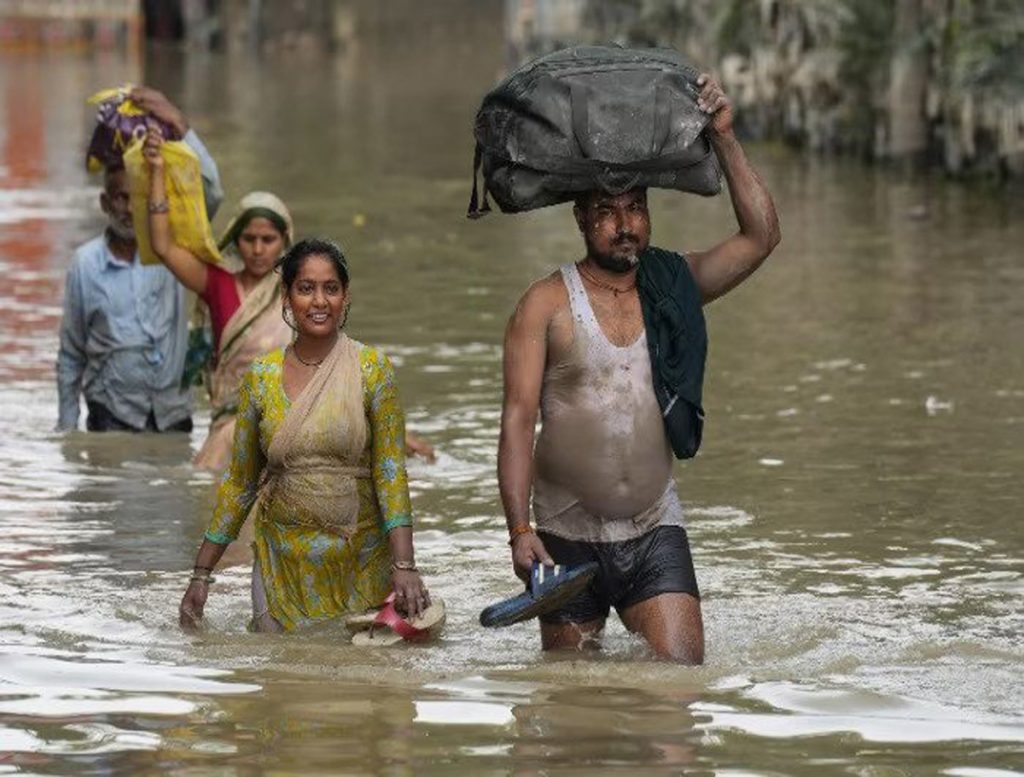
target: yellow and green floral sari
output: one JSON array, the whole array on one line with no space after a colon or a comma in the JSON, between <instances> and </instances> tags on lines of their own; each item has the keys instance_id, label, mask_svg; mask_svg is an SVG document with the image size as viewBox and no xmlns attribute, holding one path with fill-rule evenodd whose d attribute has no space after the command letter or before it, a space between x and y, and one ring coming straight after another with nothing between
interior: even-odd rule
<instances>
[{"instance_id":1,"label":"yellow and green floral sari","mask_svg":"<svg viewBox=\"0 0 1024 777\"><path fill-rule=\"evenodd\" d=\"M217 505L205 538L222 545L233 541L251 510L254 521L256 567L266 596L267 612L286 630L381 605L391 588L390 557L386 534L395 527L412 525L404 451L404 416L398 401L392 364L383 353L343 336L294 403L285 394L282 381L283 348L256 360L241 383L232 461L219 490Z\"/></svg>"}]
</instances>

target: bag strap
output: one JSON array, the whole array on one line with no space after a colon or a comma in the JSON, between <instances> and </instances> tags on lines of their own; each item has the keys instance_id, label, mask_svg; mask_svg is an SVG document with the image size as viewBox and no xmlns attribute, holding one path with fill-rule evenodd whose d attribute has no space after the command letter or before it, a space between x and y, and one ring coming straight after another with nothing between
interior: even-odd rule
<instances>
[{"instance_id":1,"label":"bag strap","mask_svg":"<svg viewBox=\"0 0 1024 777\"><path fill-rule=\"evenodd\" d=\"M489 213L491 209L488 200L488 195L486 179L484 180L483 187L482 207L480 207L480 202L478 192L478 183L479 173L482 163L482 147L478 140L475 146L472 177L473 181L470 201L467 211L467 218L474 219L478 219Z\"/></svg>"}]
</instances>

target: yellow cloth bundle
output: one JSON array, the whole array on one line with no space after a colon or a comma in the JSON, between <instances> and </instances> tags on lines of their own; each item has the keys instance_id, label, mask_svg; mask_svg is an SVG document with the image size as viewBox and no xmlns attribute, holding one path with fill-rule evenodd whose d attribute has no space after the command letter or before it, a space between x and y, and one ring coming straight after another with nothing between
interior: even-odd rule
<instances>
[{"instance_id":1,"label":"yellow cloth bundle","mask_svg":"<svg viewBox=\"0 0 1024 777\"><path fill-rule=\"evenodd\" d=\"M199 161L197 155L182 141L166 141L159 147L163 158L170 226L174 242L206 263L219 264L223 261L213 237L206 209ZM159 260L150 246L148 205L150 184L150 169L142 153L143 141L135 140L125 152L123 159L129 182L131 208L140 259L143 264L158 264Z\"/></svg>"}]
</instances>

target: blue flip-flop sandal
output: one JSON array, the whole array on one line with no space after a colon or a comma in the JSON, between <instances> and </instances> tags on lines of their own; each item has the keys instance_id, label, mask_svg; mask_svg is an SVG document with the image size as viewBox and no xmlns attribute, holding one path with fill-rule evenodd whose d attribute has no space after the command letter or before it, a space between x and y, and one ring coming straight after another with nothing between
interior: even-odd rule
<instances>
[{"instance_id":1,"label":"blue flip-flop sandal","mask_svg":"<svg viewBox=\"0 0 1024 777\"><path fill-rule=\"evenodd\" d=\"M480 614L480 623L486 627L499 627L521 622L544 614L559 608L583 591L598 571L599 565L595 562L573 565L543 565L539 562L534 562L526 592L488 606Z\"/></svg>"}]
</instances>

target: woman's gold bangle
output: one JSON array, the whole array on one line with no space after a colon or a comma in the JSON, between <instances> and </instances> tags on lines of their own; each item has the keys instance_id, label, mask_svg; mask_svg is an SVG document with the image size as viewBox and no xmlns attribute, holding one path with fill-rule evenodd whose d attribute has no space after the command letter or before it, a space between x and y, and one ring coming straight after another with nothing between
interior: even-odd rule
<instances>
[{"instance_id":1,"label":"woman's gold bangle","mask_svg":"<svg viewBox=\"0 0 1024 777\"><path fill-rule=\"evenodd\" d=\"M209 575L195 575L195 574L190 577L190 582L200 582L204 583L208 585L215 582L215 578Z\"/></svg>"},{"instance_id":2,"label":"woman's gold bangle","mask_svg":"<svg viewBox=\"0 0 1024 777\"><path fill-rule=\"evenodd\" d=\"M390 564L393 570L410 571L416 572L418 569L414 561L394 561Z\"/></svg>"},{"instance_id":3,"label":"woman's gold bangle","mask_svg":"<svg viewBox=\"0 0 1024 777\"><path fill-rule=\"evenodd\" d=\"M152 201L148 203L148 212L152 214L164 214L169 213L169 204L167 200L162 200L160 201Z\"/></svg>"}]
</instances>

